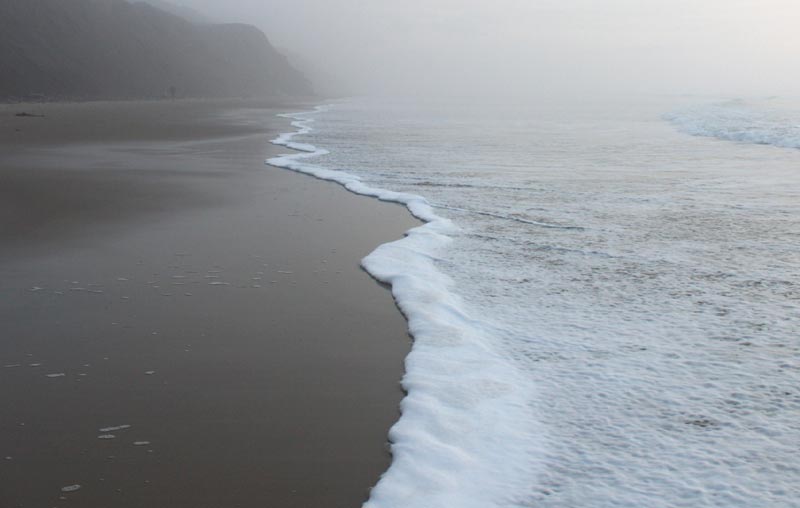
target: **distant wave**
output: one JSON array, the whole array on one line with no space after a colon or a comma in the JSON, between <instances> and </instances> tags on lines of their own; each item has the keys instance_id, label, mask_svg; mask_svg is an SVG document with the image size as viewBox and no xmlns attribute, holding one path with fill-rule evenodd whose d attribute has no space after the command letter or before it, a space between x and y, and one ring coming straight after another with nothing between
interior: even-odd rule
<instances>
[{"instance_id":1,"label":"distant wave","mask_svg":"<svg viewBox=\"0 0 800 508\"><path fill-rule=\"evenodd\" d=\"M765 104L740 100L732 100L727 102L691 108L667 114L663 117L681 131L690 135L712 137L729 141L776 146L786 148L800 149L800 113L775 109L767 100Z\"/></svg>"}]
</instances>

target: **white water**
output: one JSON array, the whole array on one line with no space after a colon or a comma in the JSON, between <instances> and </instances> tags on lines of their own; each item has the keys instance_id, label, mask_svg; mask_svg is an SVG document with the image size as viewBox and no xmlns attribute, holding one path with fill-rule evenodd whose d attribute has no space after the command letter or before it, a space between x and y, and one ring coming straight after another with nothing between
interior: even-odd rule
<instances>
[{"instance_id":1,"label":"white water","mask_svg":"<svg viewBox=\"0 0 800 508\"><path fill-rule=\"evenodd\" d=\"M800 326L800 151L769 146L725 142L676 132L664 114L682 130L703 120L707 132L715 132L707 109L661 99L628 104L493 105L356 101L292 116L297 131L275 141L304 152L269 160L270 164L338 182L352 191L406 204L426 225L411 231L407 238L379 247L363 264L376 278L390 283L415 338L403 384L409 392L400 421L392 430L394 462L369 499L368 507L611 506L797 506L800 495L800 343L796 334Z\"/></svg>"},{"instance_id":2,"label":"white water","mask_svg":"<svg viewBox=\"0 0 800 508\"><path fill-rule=\"evenodd\" d=\"M763 100L734 100L688 108L665 115L666 119L671 121L681 130L691 135L715 137L724 140L758 144L764 144L787 148L800 148L800 111L794 103L783 101L777 98Z\"/></svg>"}]
</instances>

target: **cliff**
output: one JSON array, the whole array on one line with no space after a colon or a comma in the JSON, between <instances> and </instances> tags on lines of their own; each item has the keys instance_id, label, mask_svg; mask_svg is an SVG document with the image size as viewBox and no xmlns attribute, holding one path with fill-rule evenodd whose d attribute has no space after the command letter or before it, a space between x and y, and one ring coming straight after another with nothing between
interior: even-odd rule
<instances>
[{"instance_id":1,"label":"cliff","mask_svg":"<svg viewBox=\"0 0 800 508\"><path fill-rule=\"evenodd\" d=\"M0 3L0 100L39 99L110 99L163 97L172 93L182 97L249 97L275 95L308 95L312 93L311 85L270 43L265 35L255 27L242 24L197 24L143 2L132 3L125 0L4 0Z\"/></svg>"}]
</instances>

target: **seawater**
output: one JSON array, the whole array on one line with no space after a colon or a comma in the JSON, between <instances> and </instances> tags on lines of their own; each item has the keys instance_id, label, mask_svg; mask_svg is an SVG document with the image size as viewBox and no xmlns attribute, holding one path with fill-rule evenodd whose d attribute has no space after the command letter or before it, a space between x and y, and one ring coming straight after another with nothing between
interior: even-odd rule
<instances>
[{"instance_id":1,"label":"seawater","mask_svg":"<svg viewBox=\"0 0 800 508\"><path fill-rule=\"evenodd\" d=\"M298 131L275 140L303 152L269 160L271 164L339 182L352 191L403 204L427 223L396 242L381 246L362 262L375 277L389 283L416 339L403 382L408 392L400 420L391 431L393 464L372 492L369 508L528 506L547 507L800 506L800 149L800 103L788 99L730 100L639 96L622 100L521 103L355 99L291 116Z\"/></svg>"}]
</instances>

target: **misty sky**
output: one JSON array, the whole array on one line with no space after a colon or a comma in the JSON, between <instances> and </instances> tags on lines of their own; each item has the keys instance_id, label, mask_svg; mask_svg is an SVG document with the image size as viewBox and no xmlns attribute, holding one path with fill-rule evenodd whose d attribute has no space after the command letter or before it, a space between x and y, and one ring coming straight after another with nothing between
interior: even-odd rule
<instances>
[{"instance_id":1,"label":"misty sky","mask_svg":"<svg viewBox=\"0 0 800 508\"><path fill-rule=\"evenodd\" d=\"M800 76L800 0L782 0L342 0L172 0L197 9L216 20L253 22L265 31L275 45L291 50L325 73L346 83L354 93L403 91L524 95L537 92L650 91L661 93L762 94L796 93Z\"/></svg>"}]
</instances>

